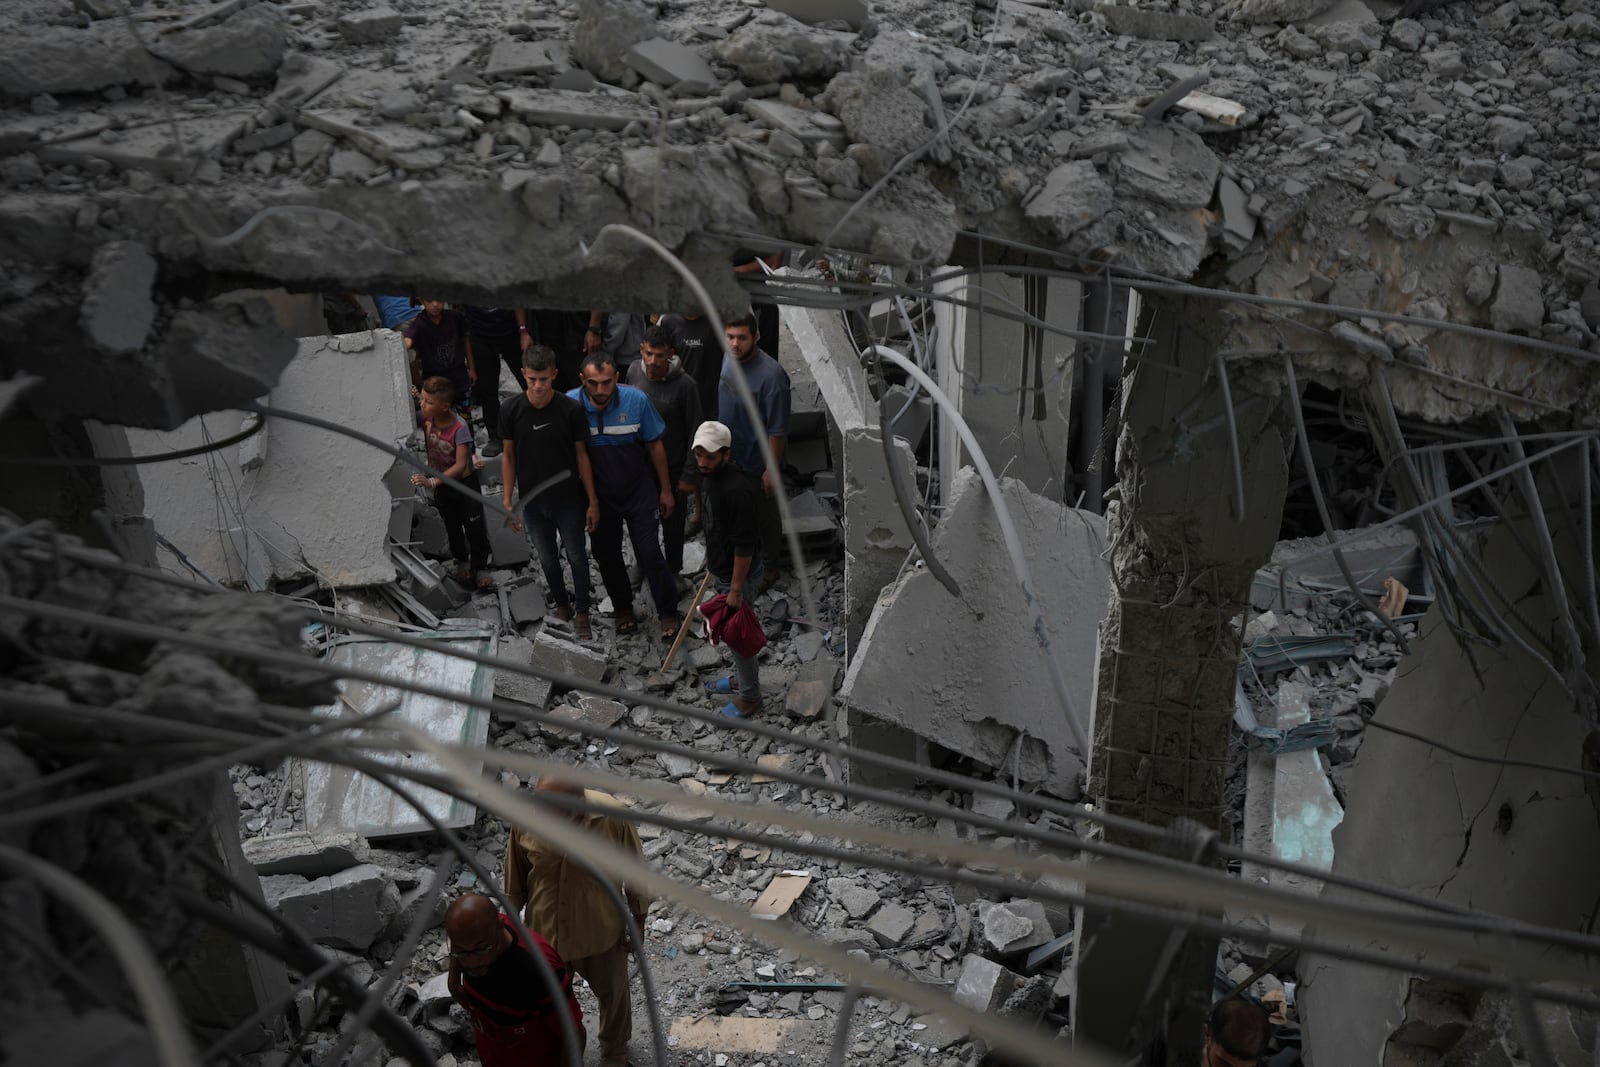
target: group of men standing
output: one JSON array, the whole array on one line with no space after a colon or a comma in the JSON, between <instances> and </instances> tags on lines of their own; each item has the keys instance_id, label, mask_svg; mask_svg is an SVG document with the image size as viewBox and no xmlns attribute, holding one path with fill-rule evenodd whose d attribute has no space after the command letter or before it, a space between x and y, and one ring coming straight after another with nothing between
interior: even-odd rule
<instances>
[{"instance_id":1,"label":"group of men standing","mask_svg":"<svg viewBox=\"0 0 1600 1067\"><path fill-rule=\"evenodd\" d=\"M709 420L727 427L732 465L761 479L756 518L767 584L776 578L784 553L776 496L783 488L766 469L758 441L764 436L779 464L783 459L791 409L789 376L764 348L754 314L730 318L721 338L701 315L666 315L646 328L625 374L617 356L599 344L576 357L576 381L571 383L573 356L560 354L540 336L540 314L518 309L451 308L429 299L401 327L412 362L413 386L444 376L461 403L470 395L482 411L488 443L482 453L502 458L502 504L516 513L535 550L556 618L571 622L579 639L593 638L589 553L595 557L619 636L637 632L640 624L622 545L626 535L649 592L663 639L672 639L681 621L677 607L691 500L707 516L694 444L696 431ZM500 361L510 367L521 392L502 404L498 387ZM741 371L755 401L755 417L745 406L732 375Z\"/></svg>"}]
</instances>

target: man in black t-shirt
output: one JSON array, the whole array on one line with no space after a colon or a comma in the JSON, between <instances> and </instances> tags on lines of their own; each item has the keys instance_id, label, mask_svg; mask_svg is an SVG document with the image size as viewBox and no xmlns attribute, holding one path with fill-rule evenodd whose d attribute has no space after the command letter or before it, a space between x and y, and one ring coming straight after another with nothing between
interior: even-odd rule
<instances>
[{"instance_id":1,"label":"man in black t-shirt","mask_svg":"<svg viewBox=\"0 0 1600 1067\"><path fill-rule=\"evenodd\" d=\"M701 410L707 418L715 417L718 411L719 383L724 355L724 340L715 330L710 320L699 314L674 314L662 316L658 324L671 330L674 336L674 350L685 373L696 382Z\"/></svg>"},{"instance_id":2,"label":"man in black t-shirt","mask_svg":"<svg viewBox=\"0 0 1600 1067\"><path fill-rule=\"evenodd\" d=\"M599 524L599 505L588 453L589 425L581 405L554 389L558 371L554 352L541 344L526 350L522 361L526 392L506 402L501 412L503 505L511 511L514 491L521 491L522 520L512 520L514 530L526 529L537 552L555 618L572 621L579 640L591 639L591 587L585 535ZM560 566L563 552L571 570L575 603L569 599Z\"/></svg>"}]
</instances>

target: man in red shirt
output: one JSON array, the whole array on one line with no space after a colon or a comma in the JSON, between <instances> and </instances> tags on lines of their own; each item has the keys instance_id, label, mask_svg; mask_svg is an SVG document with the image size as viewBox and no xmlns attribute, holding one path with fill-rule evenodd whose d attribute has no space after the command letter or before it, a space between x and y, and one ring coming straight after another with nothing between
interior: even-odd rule
<instances>
[{"instance_id":1,"label":"man in red shirt","mask_svg":"<svg viewBox=\"0 0 1600 1067\"><path fill-rule=\"evenodd\" d=\"M472 892L453 901L445 914L445 929L451 945L448 985L451 995L473 1018L479 1058L485 1067L566 1067L568 1062L559 1012L564 1011L570 1016L581 1060L585 1036L581 1010L573 993L571 975L559 954L538 934L529 930L533 946L520 938L512 921L499 913L491 898ZM532 955L537 950L547 962L565 1002L552 1002L550 982Z\"/></svg>"}]
</instances>

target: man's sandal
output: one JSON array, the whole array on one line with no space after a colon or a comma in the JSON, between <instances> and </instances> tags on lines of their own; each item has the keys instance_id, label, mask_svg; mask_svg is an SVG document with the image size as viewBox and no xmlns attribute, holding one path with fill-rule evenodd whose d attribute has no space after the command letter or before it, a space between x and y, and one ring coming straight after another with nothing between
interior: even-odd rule
<instances>
[{"instance_id":1,"label":"man's sandal","mask_svg":"<svg viewBox=\"0 0 1600 1067\"><path fill-rule=\"evenodd\" d=\"M736 679L732 676L725 676L705 683L703 687L708 694L717 695L726 695L736 693L738 688Z\"/></svg>"}]
</instances>

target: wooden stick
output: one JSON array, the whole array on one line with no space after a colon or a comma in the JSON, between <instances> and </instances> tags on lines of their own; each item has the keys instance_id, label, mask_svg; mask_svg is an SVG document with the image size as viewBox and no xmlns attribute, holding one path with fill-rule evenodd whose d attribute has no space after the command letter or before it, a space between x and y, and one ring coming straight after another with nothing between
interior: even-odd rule
<instances>
[{"instance_id":1,"label":"wooden stick","mask_svg":"<svg viewBox=\"0 0 1600 1067\"><path fill-rule=\"evenodd\" d=\"M675 639L661 667L661 672L666 672L679 650L695 613L712 578L711 573L708 569L696 593L692 604L684 616Z\"/></svg>"}]
</instances>

